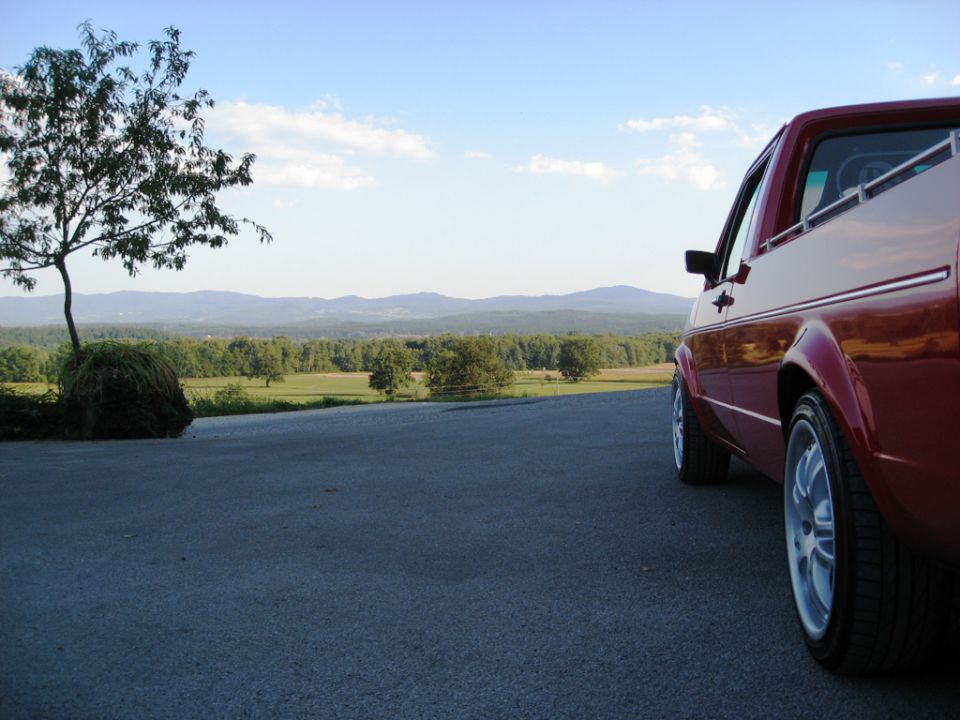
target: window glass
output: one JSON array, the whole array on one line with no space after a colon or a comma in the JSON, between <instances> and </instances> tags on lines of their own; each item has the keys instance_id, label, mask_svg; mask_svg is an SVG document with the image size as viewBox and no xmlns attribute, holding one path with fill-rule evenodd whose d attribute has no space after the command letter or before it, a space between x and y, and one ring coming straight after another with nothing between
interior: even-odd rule
<instances>
[{"instance_id":1,"label":"window glass","mask_svg":"<svg viewBox=\"0 0 960 720\"><path fill-rule=\"evenodd\" d=\"M822 197L826 181L827 175L827 171L810 171L807 176L802 201L801 212L800 217L805 217L810 214L819 203Z\"/></svg>"},{"instance_id":2,"label":"window glass","mask_svg":"<svg viewBox=\"0 0 960 720\"><path fill-rule=\"evenodd\" d=\"M726 278L736 273L743 255L747 239L751 236L755 221L757 201L759 197L764 173L766 166L764 165L746 180L738 200L738 205L734 223L730 228L727 238L721 271L721 278Z\"/></svg>"},{"instance_id":3,"label":"window glass","mask_svg":"<svg viewBox=\"0 0 960 720\"><path fill-rule=\"evenodd\" d=\"M925 129L910 129L829 137L819 142L815 147L806 177L797 221L845 196L857 191L858 185L868 183L907 161L912 157L947 138L950 128ZM917 166L913 172L917 174L931 167L935 162Z\"/></svg>"}]
</instances>

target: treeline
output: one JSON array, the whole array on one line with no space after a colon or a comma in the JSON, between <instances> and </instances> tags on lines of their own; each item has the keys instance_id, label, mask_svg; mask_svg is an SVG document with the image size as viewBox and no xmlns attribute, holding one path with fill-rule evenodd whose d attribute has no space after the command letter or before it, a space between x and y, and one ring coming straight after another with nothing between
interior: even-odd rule
<instances>
[{"instance_id":1,"label":"treeline","mask_svg":"<svg viewBox=\"0 0 960 720\"><path fill-rule=\"evenodd\" d=\"M31 327L0 327L0 348L12 345L21 345L44 349L53 354L65 343L69 341L69 336L66 328L63 324ZM112 340L121 341L137 341L171 339L179 335L156 328L138 326L85 324L80 327L81 336L86 341Z\"/></svg>"},{"instance_id":2,"label":"treeline","mask_svg":"<svg viewBox=\"0 0 960 720\"><path fill-rule=\"evenodd\" d=\"M284 335L270 339L240 338L226 339L197 339L182 337L146 341L171 363L181 377L193 378L243 375L276 380L287 374L329 372L370 372L377 357L385 347L400 344L410 350L414 360L413 371L425 371L435 355L450 348L455 340L454 335L402 340L315 339L296 342ZM600 349L602 366L609 368L642 366L670 361L680 339L677 333L650 333L638 336L593 336ZM560 357L561 342L568 336L539 334L494 336L487 339L495 345L498 358L510 370L557 370ZM52 352L44 348L15 344L0 346L0 382L36 382L56 379L59 365L68 350L64 345Z\"/></svg>"}]
</instances>

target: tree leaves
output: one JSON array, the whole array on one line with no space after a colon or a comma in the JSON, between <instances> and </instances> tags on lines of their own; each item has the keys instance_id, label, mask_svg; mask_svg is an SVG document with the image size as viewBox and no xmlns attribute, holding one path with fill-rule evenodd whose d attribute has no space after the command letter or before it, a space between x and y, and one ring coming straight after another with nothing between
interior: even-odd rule
<instances>
[{"instance_id":1,"label":"tree leaves","mask_svg":"<svg viewBox=\"0 0 960 720\"><path fill-rule=\"evenodd\" d=\"M397 342L387 342L383 343L380 350L372 360L370 367L369 387L392 397L399 388L409 386L414 380L412 373L414 362L414 357L411 351Z\"/></svg>"},{"instance_id":2,"label":"tree leaves","mask_svg":"<svg viewBox=\"0 0 960 720\"><path fill-rule=\"evenodd\" d=\"M575 382L595 374L602 368L601 348L598 342L592 338L575 336L564 339L560 346L558 367L563 375Z\"/></svg>"},{"instance_id":3,"label":"tree leaves","mask_svg":"<svg viewBox=\"0 0 960 720\"><path fill-rule=\"evenodd\" d=\"M464 337L460 338L450 338L446 348L436 353L429 362L427 368L426 383L434 395L463 395L479 393L495 392L512 384L514 375L503 363L498 355L496 342L492 338L482 337Z\"/></svg>"},{"instance_id":4,"label":"tree leaves","mask_svg":"<svg viewBox=\"0 0 960 720\"><path fill-rule=\"evenodd\" d=\"M0 264L0 273L27 289L34 287L33 270L57 266L69 286L64 259L71 253L88 248L103 259L118 258L132 276L147 262L157 268L183 269L190 245L222 246L246 224L263 243L273 240L267 228L246 218L238 220L224 213L217 204L217 193L232 187L250 185L254 155L244 154L237 161L225 151L204 146L203 110L214 104L205 89L184 97L179 92L194 53L180 49L180 31L170 26L163 31L166 39L147 43L147 65L139 74L120 60L133 57L140 48L136 43L121 41L109 30L98 35L88 22L79 27L83 50L36 49L16 75L0 74L0 147L12 178L0 188ZM65 312L74 342L77 346L68 297Z\"/></svg>"}]
</instances>

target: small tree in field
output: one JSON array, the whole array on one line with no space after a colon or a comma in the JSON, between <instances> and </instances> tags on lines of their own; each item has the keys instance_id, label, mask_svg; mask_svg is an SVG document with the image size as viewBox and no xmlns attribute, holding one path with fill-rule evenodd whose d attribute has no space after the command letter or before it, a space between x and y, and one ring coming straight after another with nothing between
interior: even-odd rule
<instances>
[{"instance_id":1,"label":"small tree in field","mask_svg":"<svg viewBox=\"0 0 960 720\"><path fill-rule=\"evenodd\" d=\"M229 348L239 360L239 374L251 380L261 378L265 380L265 387L269 388L271 381L284 382L285 378L284 373L282 352L279 346L266 340L241 337L235 339L230 343Z\"/></svg>"},{"instance_id":2,"label":"small tree in field","mask_svg":"<svg viewBox=\"0 0 960 720\"><path fill-rule=\"evenodd\" d=\"M404 347L392 344L384 344L381 350L372 360L369 387L384 393L391 399L399 388L410 385L414 379L412 375L414 360L412 353Z\"/></svg>"},{"instance_id":3,"label":"small tree in field","mask_svg":"<svg viewBox=\"0 0 960 720\"><path fill-rule=\"evenodd\" d=\"M66 260L71 253L87 250L104 259L118 258L132 276L147 262L157 268L183 269L190 245L221 246L239 232L239 222L251 224L262 242L272 240L268 230L245 218L241 222L218 209L215 194L226 188L250 185L254 155L244 154L237 163L226 152L205 147L202 110L214 104L205 90L179 95L194 53L180 49L180 33L167 27L164 40L148 43L144 67L138 71L125 64L139 49L136 43L119 41L113 32L97 35L87 22L79 27L83 49L61 50L39 47L13 76L0 71L0 158L6 163L10 178L0 185L0 273L29 291L36 285L31 272L56 267L65 286L64 314L74 352L82 347L72 314L72 287Z\"/></svg>"},{"instance_id":4,"label":"small tree in field","mask_svg":"<svg viewBox=\"0 0 960 720\"><path fill-rule=\"evenodd\" d=\"M477 337L452 338L447 348L435 354L429 362L427 370L427 384L434 394L463 395L477 393L492 393L503 389L512 384L514 379L513 373L500 360L494 342L488 338Z\"/></svg>"},{"instance_id":5,"label":"small tree in field","mask_svg":"<svg viewBox=\"0 0 960 720\"><path fill-rule=\"evenodd\" d=\"M601 349L598 343L591 338L583 337L564 338L560 346L558 367L563 376L576 382L584 378L598 373L602 366Z\"/></svg>"}]
</instances>

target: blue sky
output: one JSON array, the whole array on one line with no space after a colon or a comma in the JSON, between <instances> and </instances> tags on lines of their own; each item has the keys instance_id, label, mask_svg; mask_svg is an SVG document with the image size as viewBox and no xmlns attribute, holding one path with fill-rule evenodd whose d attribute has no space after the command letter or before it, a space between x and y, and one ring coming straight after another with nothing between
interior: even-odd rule
<instances>
[{"instance_id":1,"label":"blue sky","mask_svg":"<svg viewBox=\"0 0 960 720\"><path fill-rule=\"evenodd\" d=\"M9 71L24 61L34 46L77 47L80 21L115 30L122 39L146 42L172 24L182 31L182 45L197 52L186 86L207 88L218 104L207 120L207 142L235 153L257 153L253 187L224 194L223 207L268 226L276 241L261 247L250 234L236 238L223 250L197 249L183 272L145 270L132 280L118 264L73 256L70 265L76 292L229 290L266 296L369 297L429 290L462 297L563 293L620 283L689 296L698 291L697 279L682 272L682 250L713 246L743 172L780 123L807 109L852 103L960 94L960 44L956 40L957 2L615 2L171 2L143 4L128 2L36 2L8 7L0 31L0 67ZM37 294L60 292L59 276L41 273ZM7 280L0 280L0 295L22 294Z\"/></svg>"}]
</instances>

